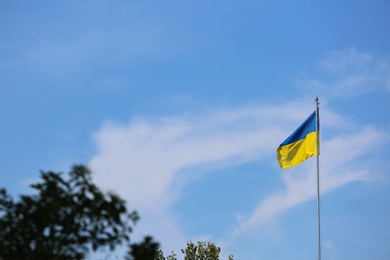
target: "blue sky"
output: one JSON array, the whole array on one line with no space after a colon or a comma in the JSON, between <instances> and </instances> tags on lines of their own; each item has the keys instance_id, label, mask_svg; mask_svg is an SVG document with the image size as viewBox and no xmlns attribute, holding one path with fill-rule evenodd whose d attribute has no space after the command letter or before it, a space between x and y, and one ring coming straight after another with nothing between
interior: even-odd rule
<instances>
[{"instance_id":1,"label":"blue sky","mask_svg":"<svg viewBox=\"0 0 390 260\"><path fill-rule=\"evenodd\" d=\"M319 96L322 129L321 184L322 249L324 259L390 259L390 207L389 157L390 127L389 106L390 88L390 3L384 0L362 1L198 1L4 1L0 3L0 133L0 183L14 195L29 192L28 184L39 179L39 170L67 171L73 163L86 163L95 171L94 180L102 189L114 191L127 200L129 208L138 210L142 217L133 234L133 242L148 234L153 235L167 253L173 250L178 254L188 240L211 241L222 247L223 258L232 253L236 259L312 259L316 257L317 229L315 190L315 159L311 158L297 167L281 171L277 163L275 151L279 144L306 119L315 108L314 97ZM111 255L107 251L92 255L88 259L121 257L119 250Z\"/></svg>"}]
</instances>

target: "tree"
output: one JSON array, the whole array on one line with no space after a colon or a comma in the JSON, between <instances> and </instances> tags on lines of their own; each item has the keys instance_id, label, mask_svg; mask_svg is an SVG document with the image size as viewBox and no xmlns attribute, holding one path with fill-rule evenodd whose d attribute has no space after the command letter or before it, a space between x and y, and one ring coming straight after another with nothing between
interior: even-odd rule
<instances>
[{"instance_id":1,"label":"tree","mask_svg":"<svg viewBox=\"0 0 390 260\"><path fill-rule=\"evenodd\" d=\"M219 260L219 254L221 250L219 247L215 246L215 244L208 242L206 245L206 242L198 242L197 245L193 244L190 240L190 242L187 242L187 246L186 248L181 250L184 255L184 260Z\"/></svg>"},{"instance_id":2,"label":"tree","mask_svg":"<svg viewBox=\"0 0 390 260\"><path fill-rule=\"evenodd\" d=\"M0 190L0 259L83 259L90 249L94 250L107 246L112 250L123 241L129 241L129 236L132 231L132 225L138 221L139 217L135 211L128 213L124 200L112 193L103 193L92 181L91 172L85 165L74 165L69 172L69 178L65 179L61 173L50 172L41 172L41 181L30 186L37 192L32 195L22 195L19 201L14 201L4 188Z\"/></svg>"},{"instance_id":3,"label":"tree","mask_svg":"<svg viewBox=\"0 0 390 260\"><path fill-rule=\"evenodd\" d=\"M157 255L154 260L177 260L176 255L173 251L172 251L171 255L170 255L165 258L161 249L160 248L157 252Z\"/></svg>"},{"instance_id":4,"label":"tree","mask_svg":"<svg viewBox=\"0 0 390 260\"><path fill-rule=\"evenodd\" d=\"M127 259L132 260L159 260L159 257L161 257L161 250L159 250L159 243L154 241L152 237L150 236L146 236L143 242L137 243L130 245L130 249L128 253L129 257L127 257Z\"/></svg>"},{"instance_id":5,"label":"tree","mask_svg":"<svg viewBox=\"0 0 390 260\"><path fill-rule=\"evenodd\" d=\"M184 260L219 260L219 255L221 250L219 246L218 248L214 243L208 242L197 242L196 246L192 241L188 242L186 248L181 250L181 251L184 255ZM158 253L154 260L177 260L176 256L177 255L173 253L166 258L163 255L162 251L158 249ZM229 255L227 260L234 260L233 255Z\"/></svg>"}]
</instances>

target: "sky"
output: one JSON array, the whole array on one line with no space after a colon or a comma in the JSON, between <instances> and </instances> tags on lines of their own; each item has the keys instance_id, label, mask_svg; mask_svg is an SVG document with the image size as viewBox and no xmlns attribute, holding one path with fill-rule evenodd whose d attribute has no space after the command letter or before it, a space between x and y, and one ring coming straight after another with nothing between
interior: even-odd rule
<instances>
[{"instance_id":1,"label":"sky","mask_svg":"<svg viewBox=\"0 0 390 260\"><path fill-rule=\"evenodd\" d=\"M390 29L390 2L385 0L327 1L225 1L158 1L123 0L111 1L12 1L0 0L0 184L15 196L32 192L28 185L39 180L41 170L68 171L74 163L86 164L92 169L94 182L105 191L115 192L126 200L129 209L138 211L141 217L131 237L134 243L151 234L167 255L173 250L180 258L187 241L210 241L221 247L221 260L232 254L237 260L278 259L304 260L317 258L316 158L311 158L294 168L281 170L276 159L276 149L315 109L315 97L320 100L321 144L320 166L322 259L390 259L390 181L389 170L390 162ZM105 250L89 255L87 259L122 259L124 248L111 253Z\"/></svg>"}]
</instances>

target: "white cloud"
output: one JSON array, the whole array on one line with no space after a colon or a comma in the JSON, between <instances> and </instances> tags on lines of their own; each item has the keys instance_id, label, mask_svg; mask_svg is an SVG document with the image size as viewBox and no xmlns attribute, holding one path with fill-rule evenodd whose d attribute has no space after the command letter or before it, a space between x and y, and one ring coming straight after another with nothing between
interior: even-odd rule
<instances>
[{"instance_id":1,"label":"white cloud","mask_svg":"<svg viewBox=\"0 0 390 260\"><path fill-rule=\"evenodd\" d=\"M361 95L376 90L388 90L388 83L390 80L390 60L383 57L377 57L371 54L360 52L354 48L350 48L345 50L340 50L328 52L324 58L318 62L314 71L306 72L307 75L302 79L298 81L299 86L310 92L316 93L318 95L325 96L329 98L336 97L345 97Z\"/></svg>"},{"instance_id":2,"label":"white cloud","mask_svg":"<svg viewBox=\"0 0 390 260\"><path fill-rule=\"evenodd\" d=\"M350 48L345 50L339 50L328 52L328 55L322 60L318 63L320 68L324 70L328 71L333 74L342 74L347 73L350 71L366 71L367 69L374 60L373 55L367 53L363 53L358 51L354 48Z\"/></svg>"},{"instance_id":3,"label":"white cloud","mask_svg":"<svg viewBox=\"0 0 390 260\"><path fill-rule=\"evenodd\" d=\"M189 167L218 162L229 163L232 158L238 159L233 163L238 163L244 160L257 158L266 151L273 151L282 136L286 135L288 131L282 127L289 122L297 122L312 112L296 103L278 107L251 108L228 111L222 111L196 118L164 118L152 123L145 120L136 120L126 125L105 124L96 134L95 138L100 152L93 158L91 165L101 172L112 172L117 175L115 179L111 176L105 176L97 174L97 178L105 178L109 183L114 182L115 189L130 195L144 195L130 202L142 208L154 208L158 205L164 207L172 202L176 191L171 188L175 176L185 169ZM161 196L166 199L162 205Z\"/></svg>"},{"instance_id":4,"label":"white cloud","mask_svg":"<svg viewBox=\"0 0 390 260\"><path fill-rule=\"evenodd\" d=\"M95 137L98 149L97 155L91 160L90 165L95 173L94 177L97 184L104 188L114 190L126 199L130 208L139 210L142 220L136 230L141 230L144 234L151 233L157 237L174 237L178 240L184 239L170 211L170 206L179 198L181 189L196 177L199 171L185 171L199 165L202 172L207 172L207 169L225 167L239 164L249 160L256 160L275 152L275 148L291 129L285 129L284 125L292 122L295 126L313 111L308 107L304 107L297 103L291 103L283 106L256 107L217 112L207 115L192 117L161 118L153 122L142 119L135 120L126 125L106 124L96 132ZM165 242L171 249L175 245Z\"/></svg>"}]
</instances>

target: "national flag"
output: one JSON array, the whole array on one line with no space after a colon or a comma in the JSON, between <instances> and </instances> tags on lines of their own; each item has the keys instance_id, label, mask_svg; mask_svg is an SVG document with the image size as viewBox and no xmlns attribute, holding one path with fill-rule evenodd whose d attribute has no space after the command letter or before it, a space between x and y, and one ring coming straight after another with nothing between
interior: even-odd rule
<instances>
[{"instance_id":1,"label":"national flag","mask_svg":"<svg viewBox=\"0 0 390 260\"><path fill-rule=\"evenodd\" d=\"M317 140L316 121L316 110L289 136L289 137L280 144L276 151L277 153L277 157L280 167L284 169L291 167L296 166L308 158L316 155L317 153L316 144Z\"/></svg>"}]
</instances>

